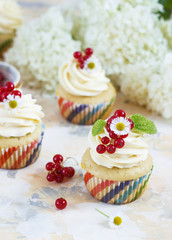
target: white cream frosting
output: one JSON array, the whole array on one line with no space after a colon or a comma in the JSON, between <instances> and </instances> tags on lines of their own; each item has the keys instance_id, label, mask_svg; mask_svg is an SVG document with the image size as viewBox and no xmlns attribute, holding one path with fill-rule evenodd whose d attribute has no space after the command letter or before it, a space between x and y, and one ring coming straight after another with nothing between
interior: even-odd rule
<instances>
[{"instance_id":1,"label":"white cream frosting","mask_svg":"<svg viewBox=\"0 0 172 240\"><path fill-rule=\"evenodd\" d=\"M80 68L79 65L78 61L74 59L70 60L69 60L65 63L62 66L59 70L59 80L62 87L69 93L73 95L80 96L94 96L98 95L104 91L107 90L108 86L107 84L110 80L106 78L104 70L100 67L97 71L95 71L92 73L86 71Z\"/></svg>"},{"instance_id":2,"label":"white cream frosting","mask_svg":"<svg viewBox=\"0 0 172 240\"><path fill-rule=\"evenodd\" d=\"M12 33L21 25L22 21L22 16L20 8L18 4L13 0L0 0L0 34L10 34Z\"/></svg>"},{"instance_id":3,"label":"white cream frosting","mask_svg":"<svg viewBox=\"0 0 172 240\"><path fill-rule=\"evenodd\" d=\"M146 160L146 159L148 155L148 146L145 142L143 135L136 133L130 132L127 138L124 139L125 143L124 147L122 148L116 148L116 152L114 154L110 154L106 152L103 154L98 154L96 150L97 145L101 144L101 138L105 136L108 136L108 133L105 128L105 133L100 134L94 137L90 131L89 137L90 153L93 160L97 165L101 165L108 168L116 167L119 168L129 168L134 166L138 166L142 161Z\"/></svg>"},{"instance_id":4,"label":"white cream frosting","mask_svg":"<svg viewBox=\"0 0 172 240\"><path fill-rule=\"evenodd\" d=\"M27 135L28 133L32 133L35 129L38 124L42 122L41 118L42 119L44 115L42 111L42 107L40 105L36 104L36 100L32 98L31 94L26 94L28 95L22 95L21 100L21 106L18 108L16 113L11 113L10 111L3 102L0 102L0 136L5 137L19 137Z\"/></svg>"}]
</instances>

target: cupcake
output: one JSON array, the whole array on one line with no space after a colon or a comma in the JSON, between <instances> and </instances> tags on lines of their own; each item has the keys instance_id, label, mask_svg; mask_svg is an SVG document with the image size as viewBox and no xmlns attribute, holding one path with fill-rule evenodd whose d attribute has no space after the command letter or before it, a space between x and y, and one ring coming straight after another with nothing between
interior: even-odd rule
<instances>
[{"instance_id":1,"label":"cupcake","mask_svg":"<svg viewBox=\"0 0 172 240\"><path fill-rule=\"evenodd\" d=\"M4 86L0 88L0 168L9 169L17 169L25 167L35 162L38 157L40 152L43 135L43 130L42 119L44 115L41 106L36 104L36 100L32 98L31 94L23 95L20 89L15 89L13 82L6 82Z\"/></svg>"},{"instance_id":2,"label":"cupcake","mask_svg":"<svg viewBox=\"0 0 172 240\"><path fill-rule=\"evenodd\" d=\"M148 151L148 146L145 140L145 134L154 134L157 132L155 124L141 115L137 114L132 115L130 118L126 118L124 110L117 110L113 116L106 121L102 120L97 120L93 126L92 130L89 135L89 147L84 154L82 160L82 166L84 173L84 180L87 188L91 195L102 202L116 204L123 204L131 202L137 199L145 190L153 168L152 158Z\"/></svg>"},{"instance_id":3,"label":"cupcake","mask_svg":"<svg viewBox=\"0 0 172 240\"><path fill-rule=\"evenodd\" d=\"M116 94L115 89L109 79L105 75L105 73L100 64L97 58L93 55L93 51L90 47L85 50L85 55L83 56L81 52L74 52L73 58L64 63L59 70L59 84L57 89L58 103L62 116L67 120L72 123L82 125L86 125L93 124L98 118L105 119L110 115L115 100Z\"/></svg>"},{"instance_id":4,"label":"cupcake","mask_svg":"<svg viewBox=\"0 0 172 240\"><path fill-rule=\"evenodd\" d=\"M0 3L0 57L2 57L4 52L5 51L9 48L12 43L12 41L18 28L22 23L22 16L20 8L16 1L12 0L1 0Z\"/></svg>"}]
</instances>

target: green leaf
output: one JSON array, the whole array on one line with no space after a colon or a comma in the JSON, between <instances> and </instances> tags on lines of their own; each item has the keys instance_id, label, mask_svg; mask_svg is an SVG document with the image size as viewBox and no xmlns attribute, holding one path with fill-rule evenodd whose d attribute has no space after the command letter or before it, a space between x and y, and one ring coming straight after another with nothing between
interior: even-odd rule
<instances>
[{"instance_id":1,"label":"green leaf","mask_svg":"<svg viewBox=\"0 0 172 240\"><path fill-rule=\"evenodd\" d=\"M159 18L163 18L165 20L169 20L172 14L172 1L170 0L159 0L159 3L163 5L163 9L164 8L162 12L159 11L159 12L156 13L159 15Z\"/></svg>"},{"instance_id":2,"label":"green leaf","mask_svg":"<svg viewBox=\"0 0 172 240\"><path fill-rule=\"evenodd\" d=\"M105 121L101 119L100 119L96 121L93 126L92 131L92 135L95 136L99 134L99 132L100 134L106 124L106 121Z\"/></svg>"},{"instance_id":3,"label":"green leaf","mask_svg":"<svg viewBox=\"0 0 172 240\"><path fill-rule=\"evenodd\" d=\"M149 120L143 116L139 114L135 114L130 117L134 123L134 126L133 131L137 132L141 132L149 134L153 134L157 133L157 130L153 122Z\"/></svg>"}]
</instances>

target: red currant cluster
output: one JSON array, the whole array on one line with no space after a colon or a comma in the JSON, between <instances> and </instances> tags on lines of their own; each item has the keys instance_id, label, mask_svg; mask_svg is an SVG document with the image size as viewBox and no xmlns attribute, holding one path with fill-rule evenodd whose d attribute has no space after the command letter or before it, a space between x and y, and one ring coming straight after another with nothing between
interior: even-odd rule
<instances>
[{"instance_id":1,"label":"red currant cluster","mask_svg":"<svg viewBox=\"0 0 172 240\"><path fill-rule=\"evenodd\" d=\"M59 154L56 154L53 158L53 162L48 162L46 165L46 170L49 171L47 175L47 179L50 183L51 182L55 180L58 184L59 183L63 182L64 178L65 177L70 178L74 176L75 172L74 168L72 167L63 167L63 156Z\"/></svg>"},{"instance_id":2,"label":"red currant cluster","mask_svg":"<svg viewBox=\"0 0 172 240\"><path fill-rule=\"evenodd\" d=\"M85 50L85 55L82 55L82 52L78 51L74 52L73 57L74 55L75 60L76 58L80 64L80 68L83 69L84 67L84 63L93 53L93 49L92 48L88 48L86 49Z\"/></svg>"},{"instance_id":3,"label":"red currant cluster","mask_svg":"<svg viewBox=\"0 0 172 240\"><path fill-rule=\"evenodd\" d=\"M124 135L119 135L115 134L111 129L110 126L113 120L118 117L122 117L125 118L126 116L126 112L120 109L116 111L113 116L108 119L106 126L106 128L109 134L109 137L106 136L102 138L101 139L102 144L100 144L97 146L96 151L100 154L102 154L106 152L106 151L110 154L116 153L115 152L117 147L118 148L123 148L125 143L124 138L128 137L128 134ZM134 124L132 120L131 119L127 119L130 123L130 128L131 130L134 126Z\"/></svg>"},{"instance_id":4,"label":"red currant cluster","mask_svg":"<svg viewBox=\"0 0 172 240\"><path fill-rule=\"evenodd\" d=\"M13 83L8 81L8 83L7 81L3 87L0 87L0 102L3 102L5 98L6 99L8 98L6 97L10 94L15 96L19 96L21 98L22 95L20 91L19 90L15 90L14 91L15 87Z\"/></svg>"}]
</instances>

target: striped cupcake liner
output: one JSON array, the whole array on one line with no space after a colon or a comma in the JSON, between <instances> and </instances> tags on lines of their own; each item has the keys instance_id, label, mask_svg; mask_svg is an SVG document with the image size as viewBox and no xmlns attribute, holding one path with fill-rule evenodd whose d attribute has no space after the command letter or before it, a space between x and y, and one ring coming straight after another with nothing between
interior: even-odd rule
<instances>
[{"instance_id":1,"label":"striped cupcake liner","mask_svg":"<svg viewBox=\"0 0 172 240\"><path fill-rule=\"evenodd\" d=\"M43 131L40 138L33 141L29 144L22 146L7 148L0 148L0 168L7 169L18 169L26 167L30 165L35 162L38 158L40 153L42 141L44 133Z\"/></svg>"},{"instance_id":2,"label":"striped cupcake liner","mask_svg":"<svg viewBox=\"0 0 172 240\"><path fill-rule=\"evenodd\" d=\"M91 195L95 198L103 202L107 203L116 204L116 205L129 203L135 200L143 193L146 188L149 178L152 172L152 169L149 173L135 180L125 181L116 181L104 180L100 178L98 178L87 172L84 175L84 181L87 188Z\"/></svg>"},{"instance_id":3,"label":"striped cupcake liner","mask_svg":"<svg viewBox=\"0 0 172 240\"><path fill-rule=\"evenodd\" d=\"M60 96L58 96L58 104L62 115L66 120L75 124L84 125L88 125L92 124L98 119L103 118L101 119L106 119L110 114L112 110L113 105L115 100L115 98L112 98L109 102L101 103L96 105L88 104L79 104L65 99Z\"/></svg>"}]
</instances>

